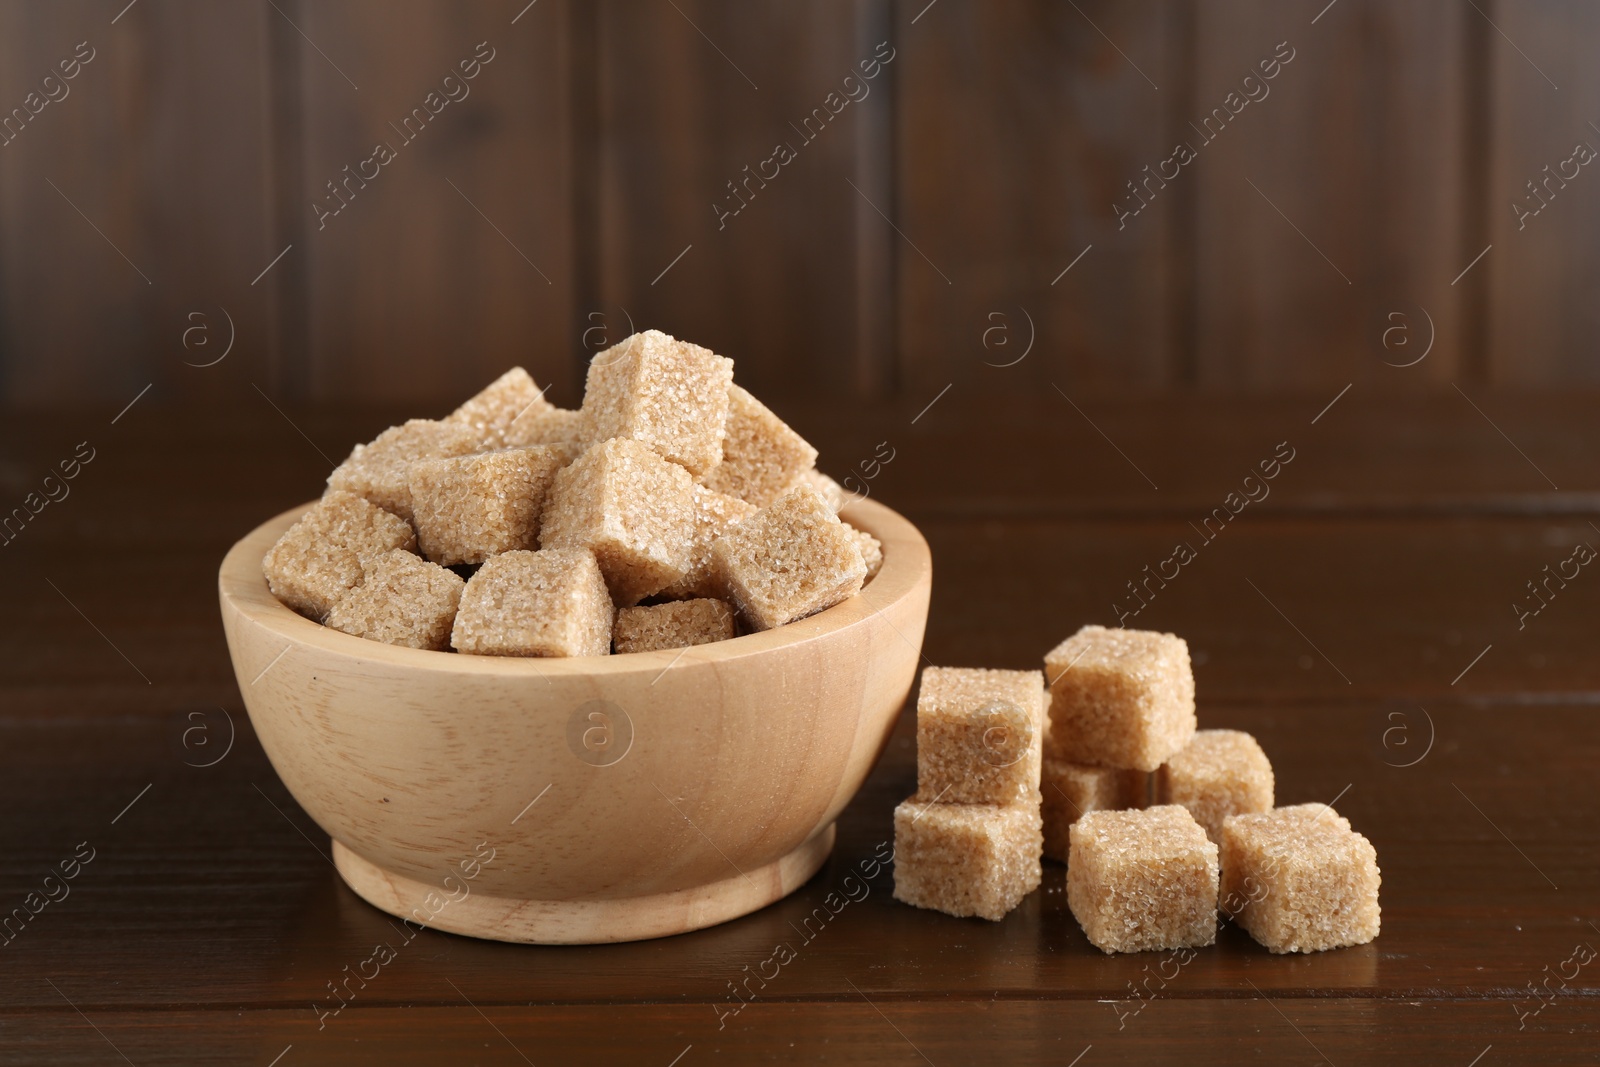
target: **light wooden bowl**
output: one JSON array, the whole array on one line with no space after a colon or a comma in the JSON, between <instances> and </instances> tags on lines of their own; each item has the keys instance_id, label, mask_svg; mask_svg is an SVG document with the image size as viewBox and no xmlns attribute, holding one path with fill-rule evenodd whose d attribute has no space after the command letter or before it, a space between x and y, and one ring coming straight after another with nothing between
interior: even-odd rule
<instances>
[{"instance_id":1,"label":"light wooden bowl","mask_svg":"<svg viewBox=\"0 0 1600 1067\"><path fill-rule=\"evenodd\" d=\"M884 747L916 672L929 604L932 565L926 542L910 523L883 505L858 500L842 514L884 543L883 569L859 596L809 618L770 631L688 649L577 659L519 659L420 651L360 639L317 625L278 603L262 579L260 558L309 505L280 514L234 545L218 574L221 610L237 681L262 746L295 799L333 839L333 857L344 880L369 903L417 924L485 938L538 943L586 943L642 939L697 929L747 914L787 895L814 874L832 849L835 819L857 791Z\"/></svg>"}]
</instances>

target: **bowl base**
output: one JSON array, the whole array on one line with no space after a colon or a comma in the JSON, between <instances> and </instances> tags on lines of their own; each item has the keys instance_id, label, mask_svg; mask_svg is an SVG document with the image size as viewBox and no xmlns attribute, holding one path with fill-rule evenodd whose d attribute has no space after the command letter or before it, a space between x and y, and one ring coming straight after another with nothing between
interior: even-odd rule
<instances>
[{"instance_id":1,"label":"bowl base","mask_svg":"<svg viewBox=\"0 0 1600 1067\"><path fill-rule=\"evenodd\" d=\"M827 859L835 840L835 826L831 823L793 851L764 866L713 883L662 894L610 900L540 900L490 896L476 891L435 910L444 893L439 887L385 870L335 840L331 843L335 865L346 884L364 900L387 913L416 923L417 916L435 912L429 927L483 939L540 944L583 944L642 940L696 930L738 918L780 900L811 878ZM424 903L431 894L434 907Z\"/></svg>"}]
</instances>

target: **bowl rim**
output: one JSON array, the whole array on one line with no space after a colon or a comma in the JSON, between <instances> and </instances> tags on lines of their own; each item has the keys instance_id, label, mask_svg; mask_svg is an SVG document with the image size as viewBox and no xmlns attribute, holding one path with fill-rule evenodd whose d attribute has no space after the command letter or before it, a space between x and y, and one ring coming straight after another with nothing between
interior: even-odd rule
<instances>
[{"instance_id":1,"label":"bowl rim","mask_svg":"<svg viewBox=\"0 0 1600 1067\"><path fill-rule=\"evenodd\" d=\"M898 632L887 610L910 597L927 594L931 586L931 553L924 537L911 522L883 504L859 497L841 508L840 518L878 538L884 549L880 572L856 595L817 614L771 629L707 644L646 652L579 657L507 657L416 649L356 637L317 623L282 604L271 594L261 568L261 559L281 535L318 501L312 500L271 517L235 543L225 555L218 572L218 592L224 616L234 615L285 640L287 647L310 647L330 655L411 670L514 679L525 678L615 677L646 672L657 677L674 665L727 663L862 628L872 617L881 616ZM904 633L900 638L917 647Z\"/></svg>"}]
</instances>

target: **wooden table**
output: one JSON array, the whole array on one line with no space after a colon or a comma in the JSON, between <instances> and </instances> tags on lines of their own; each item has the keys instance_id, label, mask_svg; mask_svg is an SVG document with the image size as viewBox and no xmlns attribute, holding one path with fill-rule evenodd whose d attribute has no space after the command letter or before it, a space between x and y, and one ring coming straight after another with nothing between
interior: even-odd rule
<instances>
[{"instance_id":1,"label":"wooden table","mask_svg":"<svg viewBox=\"0 0 1600 1067\"><path fill-rule=\"evenodd\" d=\"M1129 623L1184 634L1195 655L1201 725L1251 730L1275 762L1280 802L1330 801L1375 843L1383 871L1384 933L1373 945L1309 956L1272 956L1234 929L1176 973L1156 955L1107 957L1088 945L1066 907L1062 866L1004 923L958 920L894 903L888 871L807 940L796 927L891 834L891 810L915 783L909 711L881 764L842 819L835 856L813 881L776 907L723 926L666 940L600 947L520 947L423 932L336 1016L329 987L397 934L393 923L344 888L328 863L328 842L277 782L245 719L218 624L213 573L228 544L263 518L313 494L331 459L402 412L278 412L259 402L205 413L78 411L11 417L0 427L0 502L9 509L85 439L96 457L0 554L6 610L0 613L0 729L3 735L0 907L40 909L8 929L0 963L0 1060L22 1063L621 1063L689 1067L711 1062L1449 1064L1600 1063L1600 963L1576 963L1600 944L1598 572L1586 567L1520 623L1513 605L1581 542L1600 546L1600 428L1592 396L1389 395L1360 384L1324 411L1332 396L1070 404L1058 396L945 396L932 406L785 412L824 449L824 467L844 476L886 441L894 454L869 485L923 528L937 563L928 662L1034 668L1045 649L1086 621L1116 622L1114 602L1152 567L1286 441L1294 460ZM782 941L798 956L747 1005L729 991ZM45 880L65 860L76 878Z\"/></svg>"}]
</instances>

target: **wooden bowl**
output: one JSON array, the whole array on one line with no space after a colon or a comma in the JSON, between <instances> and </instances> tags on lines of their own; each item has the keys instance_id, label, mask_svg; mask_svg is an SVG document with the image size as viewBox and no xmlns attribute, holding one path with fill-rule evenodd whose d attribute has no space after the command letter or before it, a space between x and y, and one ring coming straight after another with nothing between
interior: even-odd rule
<instances>
[{"instance_id":1,"label":"wooden bowl","mask_svg":"<svg viewBox=\"0 0 1600 1067\"><path fill-rule=\"evenodd\" d=\"M916 527L885 506L858 500L842 515L883 542L883 568L860 595L809 618L766 632L693 648L605 657L525 659L421 651L355 638L302 618L272 597L260 571L265 551L310 505L284 512L233 546L218 574L221 610L236 678L260 742L292 796L331 837L337 869L352 889L375 906L420 925L491 939L545 943L587 943L642 939L697 929L738 917L782 898L815 874L832 848L835 821L879 757L914 679L929 605L932 560Z\"/></svg>"}]
</instances>

